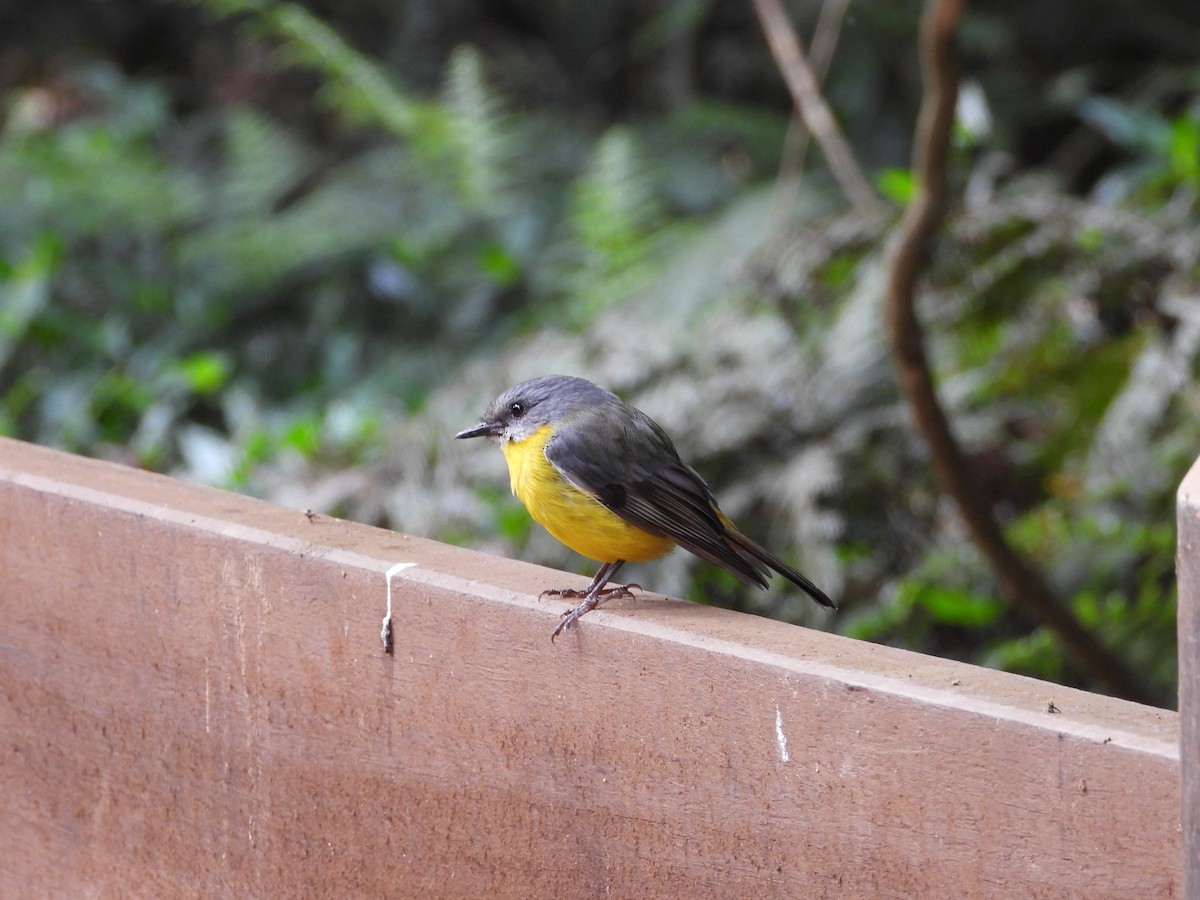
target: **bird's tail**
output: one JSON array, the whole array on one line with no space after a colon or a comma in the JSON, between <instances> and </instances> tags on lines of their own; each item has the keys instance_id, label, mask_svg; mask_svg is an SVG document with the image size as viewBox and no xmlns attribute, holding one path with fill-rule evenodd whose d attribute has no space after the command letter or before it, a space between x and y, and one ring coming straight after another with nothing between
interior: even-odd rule
<instances>
[{"instance_id":1,"label":"bird's tail","mask_svg":"<svg viewBox=\"0 0 1200 900\"><path fill-rule=\"evenodd\" d=\"M774 570L805 591L815 601L826 608L837 609L836 603L807 577L743 534L723 516L726 526L726 535L730 544L742 558L750 557L746 561L753 569L762 571L759 582L766 587L766 568Z\"/></svg>"}]
</instances>

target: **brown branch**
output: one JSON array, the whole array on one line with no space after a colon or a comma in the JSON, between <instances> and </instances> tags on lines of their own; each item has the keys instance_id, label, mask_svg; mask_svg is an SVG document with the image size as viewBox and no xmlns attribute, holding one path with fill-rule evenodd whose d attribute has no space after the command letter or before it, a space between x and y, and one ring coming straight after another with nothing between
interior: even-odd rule
<instances>
[{"instance_id":1,"label":"brown branch","mask_svg":"<svg viewBox=\"0 0 1200 900\"><path fill-rule=\"evenodd\" d=\"M809 131L817 141L835 179L846 197L855 208L862 212L870 212L879 208L880 203L866 180L822 95L817 79L808 63L796 34L781 5L780 0L754 0L754 6L773 56L784 78L796 108Z\"/></svg>"},{"instance_id":2,"label":"brown branch","mask_svg":"<svg viewBox=\"0 0 1200 900\"><path fill-rule=\"evenodd\" d=\"M790 210L794 208L799 192L802 171L809 143L810 134L797 112L793 111L785 136L772 204L772 221L782 222ZM820 90L823 85L837 47L842 25L850 0L824 0L810 46L812 70Z\"/></svg>"},{"instance_id":3,"label":"brown branch","mask_svg":"<svg viewBox=\"0 0 1200 900\"><path fill-rule=\"evenodd\" d=\"M1054 593L1041 573L1024 560L1008 542L982 494L977 489L978 483L939 403L925 350L923 332L915 312L916 287L934 232L941 222L947 194L947 160L957 99L958 71L955 38L963 0L928 0L922 26L922 67L925 86L914 143L915 195L901 220L891 257L886 300L888 328L901 385L913 412L918 429L929 448L935 475L942 489L954 500L971 536L988 561L1004 596L1054 633L1077 665L1113 694L1146 703L1154 702L1150 693L1123 661L1095 639Z\"/></svg>"},{"instance_id":4,"label":"brown branch","mask_svg":"<svg viewBox=\"0 0 1200 900\"><path fill-rule=\"evenodd\" d=\"M811 66L819 87L823 87L824 81L832 62L838 44L845 15L851 0L824 0L818 18L810 45Z\"/></svg>"}]
</instances>

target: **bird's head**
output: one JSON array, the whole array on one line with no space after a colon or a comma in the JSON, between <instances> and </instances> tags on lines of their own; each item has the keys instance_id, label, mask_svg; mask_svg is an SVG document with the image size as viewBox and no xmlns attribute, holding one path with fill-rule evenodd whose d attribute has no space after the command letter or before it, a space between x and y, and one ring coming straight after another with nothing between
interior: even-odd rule
<instances>
[{"instance_id":1,"label":"bird's head","mask_svg":"<svg viewBox=\"0 0 1200 900\"><path fill-rule=\"evenodd\" d=\"M570 376L552 375L525 381L507 389L489 405L480 422L456 434L457 439L489 437L498 442L521 442L533 435L544 426L555 427L581 412L600 404L618 401L614 395L584 379Z\"/></svg>"}]
</instances>

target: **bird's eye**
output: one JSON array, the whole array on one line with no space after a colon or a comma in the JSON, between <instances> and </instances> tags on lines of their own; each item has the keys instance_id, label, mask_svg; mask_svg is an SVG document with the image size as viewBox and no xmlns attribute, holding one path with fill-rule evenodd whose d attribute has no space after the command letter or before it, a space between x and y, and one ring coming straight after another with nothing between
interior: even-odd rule
<instances>
[{"instance_id":1,"label":"bird's eye","mask_svg":"<svg viewBox=\"0 0 1200 900\"><path fill-rule=\"evenodd\" d=\"M514 418L520 418L526 413L526 407L524 403L518 402L513 402L509 407L509 413Z\"/></svg>"}]
</instances>

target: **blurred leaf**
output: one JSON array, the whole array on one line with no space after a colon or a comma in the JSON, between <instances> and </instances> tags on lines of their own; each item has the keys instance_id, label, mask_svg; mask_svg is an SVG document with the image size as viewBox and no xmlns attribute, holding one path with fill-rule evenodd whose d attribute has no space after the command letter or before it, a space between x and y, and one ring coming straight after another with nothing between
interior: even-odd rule
<instances>
[{"instance_id":1,"label":"blurred leaf","mask_svg":"<svg viewBox=\"0 0 1200 900\"><path fill-rule=\"evenodd\" d=\"M1135 108L1107 97L1094 96L1086 99L1080 104L1079 111L1081 117L1099 130L1115 143L1130 150L1149 153L1159 153L1170 145L1170 128L1162 118L1151 112Z\"/></svg>"},{"instance_id":2,"label":"blurred leaf","mask_svg":"<svg viewBox=\"0 0 1200 900\"><path fill-rule=\"evenodd\" d=\"M283 445L297 451L306 458L312 457L321 447L322 437L322 423L314 416L299 416L293 420L283 433Z\"/></svg>"},{"instance_id":3,"label":"blurred leaf","mask_svg":"<svg viewBox=\"0 0 1200 900\"><path fill-rule=\"evenodd\" d=\"M506 287L513 285L520 279L521 271L519 262L499 244L495 242L488 242L480 249L479 256L480 265L483 271L499 286Z\"/></svg>"},{"instance_id":4,"label":"blurred leaf","mask_svg":"<svg viewBox=\"0 0 1200 900\"><path fill-rule=\"evenodd\" d=\"M1200 189L1200 117L1189 113L1180 116L1172 122L1169 154L1170 166L1175 179Z\"/></svg>"},{"instance_id":5,"label":"blurred leaf","mask_svg":"<svg viewBox=\"0 0 1200 900\"><path fill-rule=\"evenodd\" d=\"M224 387L228 380L230 372L229 362L223 355L209 352L195 353L180 362L180 367L191 389L200 395L217 393Z\"/></svg>"},{"instance_id":6,"label":"blurred leaf","mask_svg":"<svg viewBox=\"0 0 1200 900\"><path fill-rule=\"evenodd\" d=\"M507 179L512 168L511 133L505 122L504 112L499 100L489 87L481 55L473 47L461 46L455 50L449 62L446 91L449 135L457 152L456 179L461 194L468 204L491 214L503 213L509 204Z\"/></svg>"},{"instance_id":7,"label":"blurred leaf","mask_svg":"<svg viewBox=\"0 0 1200 900\"><path fill-rule=\"evenodd\" d=\"M927 610L934 620L946 625L969 628L980 628L993 624L1007 610L1007 604L995 597L978 595L969 591L932 585L924 585L916 590L915 597L917 605Z\"/></svg>"},{"instance_id":8,"label":"blurred leaf","mask_svg":"<svg viewBox=\"0 0 1200 900\"><path fill-rule=\"evenodd\" d=\"M53 273L59 266L63 251L62 243L55 235L47 233L42 235L36 240L28 257L15 265L6 266L6 271L0 274L0 374L4 370L16 348L26 336L31 324L44 309L49 299Z\"/></svg>"},{"instance_id":9,"label":"blurred leaf","mask_svg":"<svg viewBox=\"0 0 1200 900\"><path fill-rule=\"evenodd\" d=\"M302 6L275 0L202 0L208 9L222 16L246 15L255 29L282 42L285 54L293 63L311 67L321 72L325 80L323 96L338 112L364 124L373 124L432 151L445 133L445 120L436 107L409 97L370 59L353 48L333 29Z\"/></svg>"},{"instance_id":10,"label":"blurred leaf","mask_svg":"<svg viewBox=\"0 0 1200 900\"><path fill-rule=\"evenodd\" d=\"M899 206L907 206L911 201L915 192L915 181L912 171L908 169L890 168L881 170L875 178L876 185L883 194Z\"/></svg>"}]
</instances>

